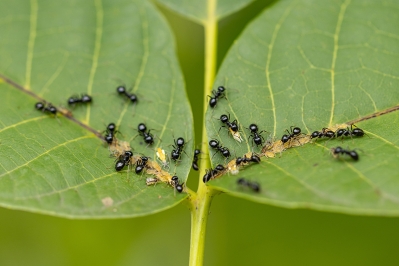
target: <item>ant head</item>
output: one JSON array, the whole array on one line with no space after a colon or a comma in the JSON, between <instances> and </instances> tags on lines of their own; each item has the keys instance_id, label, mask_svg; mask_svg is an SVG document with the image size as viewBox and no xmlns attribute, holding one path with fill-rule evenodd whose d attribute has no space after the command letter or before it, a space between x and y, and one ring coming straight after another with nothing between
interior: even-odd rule
<instances>
[{"instance_id":1,"label":"ant head","mask_svg":"<svg viewBox=\"0 0 399 266\"><path fill-rule=\"evenodd\" d=\"M314 131L311 135L312 140L313 138L317 138L319 136L319 132L318 131Z\"/></svg>"},{"instance_id":2,"label":"ant head","mask_svg":"<svg viewBox=\"0 0 399 266\"><path fill-rule=\"evenodd\" d=\"M146 125L144 123L140 123L138 126L138 131L141 132L145 132L147 129Z\"/></svg>"},{"instance_id":3,"label":"ant head","mask_svg":"<svg viewBox=\"0 0 399 266\"><path fill-rule=\"evenodd\" d=\"M92 102L92 97L86 94L84 94L83 96L82 94L82 99L81 99L83 103L87 103Z\"/></svg>"},{"instance_id":4,"label":"ant head","mask_svg":"<svg viewBox=\"0 0 399 266\"><path fill-rule=\"evenodd\" d=\"M216 140L211 140L210 139L209 144L212 148L215 148L219 146L219 142Z\"/></svg>"},{"instance_id":5,"label":"ant head","mask_svg":"<svg viewBox=\"0 0 399 266\"><path fill-rule=\"evenodd\" d=\"M134 94L130 94L129 97L130 101L134 103L138 101L138 99L136 95Z\"/></svg>"},{"instance_id":6,"label":"ant head","mask_svg":"<svg viewBox=\"0 0 399 266\"><path fill-rule=\"evenodd\" d=\"M225 91L225 87L224 86L220 86L216 89L221 93Z\"/></svg>"},{"instance_id":7,"label":"ant head","mask_svg":"<svg viewBox=\"0 0 399 266\"><path fill-rule=\"evenodd\" d=\"M249 130L253 133L253 132L257 132L258 130L258 126L256 124L252 124L249 126Z\"/></svg>"},{"instance_id":8,"label":"ant head","mask_svg":"<svg viewBox=\"0 0 399 266\"><path fill-rule=\"evenodd\" d=\"M131 151L125 151L125 156L132 157L133 156L133 152Z\"/></svg>"},{"instance_id":9,"label":"ant head","mask_svg":"<svg viewBox=\"0 0 399 266\"><path fill-rule=\"evenodd\" d=\"M109 125L108 123L107 129L108 131L113 132L115 131L116 127L115 123L110 123Z\"/></svg>"},{"instance_id":10,"label":"ant head","mask_svg":"<svg viewBox=\"0 0 399 266\"><path fill-rule=\"evenodd\" d=\"M220 121L223 123L225 123L229 121L229 117L226 115L224 114L220 116Z\"/></svg>"},{"instance_id":11,"label":"ant head","mask_svg":"<svg viewBox=\"0 0 399 266\"><path fill-rule=\"evenodd\" d=\"M42 110L43 109L45 104L43 102L39 102L35 104L35 108L38 110Z\"/></svg>"},{"instance_id":12,"label":"ant head","mask_svg":"<svg viewBox=\"0 0 399 266\"><path fill-rule=\"evenodd\" d=\"M225 169L223 165L219 164L215 167L215 170L220 171L224 170Z\"/></svg>"},{"instance_id":13,"label":"ant head","mask_svg":"<svg viewBox=\"0 0 399 266\"><path fill-rule=\"evenodd\" d=\"M176 145L180 147L182 147L183 146L185 142L184 138L180 137L176 140Z\"/></svg>"},{"instance_id":14,"label":"ant head","mask_svg":"<svg viewBox=\"0 0 399 266\"><path fill-rule=\"evenodd\" d=\"M199 155L201 152L201 150L199 149L195 149L194 151L194 155Z\"/></svg>"},{"instance_id":15,"label":"ant head","mask_svg":"<svg viewBox=\"0 0 399 266\"><path fill-rule=\"evenodd\" d=\"M335 147L337 148L333 148L331 149L334 154L337 154L342 152L343 150L343 148L339 146Z\"/></svg>"},{"instance_id":16,"label":"ant head","mask_svg":"<svg viewBox=\"0 0 399 266\"><path fill-rule=\"evenodd\" d=\"M122 94L123 94L127 91L126 90L125 86L118 86L116 90L117 90L117 93Z\"/></svg>"},{"instance_id":17,"label":"ant head","mask_svg":"<svg viewBox=\"0 0 399 266\"><path fill-rule=\"evenodd\" d=\"M294 127L292 133L296 135L301 133L301 129L298 127Z\"/></svg>"}]
</instances>

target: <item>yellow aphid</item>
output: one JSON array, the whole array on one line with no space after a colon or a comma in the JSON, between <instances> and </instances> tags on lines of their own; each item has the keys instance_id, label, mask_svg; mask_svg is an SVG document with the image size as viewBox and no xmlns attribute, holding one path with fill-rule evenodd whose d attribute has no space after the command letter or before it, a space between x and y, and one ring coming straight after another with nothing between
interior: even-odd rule
<instances>
[{"instance_id":1,"label":"yellow aphid","mask_svg":"<svg viewBox=\"0 0 399 266\"><path fill-rule=\"evenodd\" d=\"M161 163L163 168L168 168L169 166L168 167L167 155L163 149L159 148L157 148L157 153L156 151L157 158Z\"/></svg>"},{"instance_id":2,"label":"yellow aphid","mask_svg":"<svg viewBox=\"0 0 399 266\"><path fill-rule=\"evenodd\" d=\"M146 179L146 185L148 186L157 184L159 181L159 179L155 177L150 177Z\"/></svg>"},{"instance_id":3,"label":"yellow aphid","mask_svg":"<svg viewBox=\"0 0 399 266\"><path fill-rule=\"evenodd\" d=\"M239 173L239 168L238 168L236 163L236 159L231 160L229 163L228 162L226 169L227 167L227 169L231 174L235 175Z\"/></svg>"}]
</instances>

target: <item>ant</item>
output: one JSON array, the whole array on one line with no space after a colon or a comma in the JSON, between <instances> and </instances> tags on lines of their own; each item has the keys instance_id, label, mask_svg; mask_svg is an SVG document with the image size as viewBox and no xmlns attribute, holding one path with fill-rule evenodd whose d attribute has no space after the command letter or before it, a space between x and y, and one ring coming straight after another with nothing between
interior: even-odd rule
<instances>
[{"instance_id":1,"label":"ant","mask_svg":"<svg viewBox=\"0 0 399 266\"><path fill-rule=\"evenodd\" d=\"M126 90L125 86L120 86L118 87L117 88L117 93L121 95L125 95L125 97L129 99L132 103L134 103L138 102L138 100L137 95L132 93L133 94L128 93Z\"/></svg>"},{"instance_id":2,"label":"ant","mask_svg":"<svg viewBox=\"0 0 399 266\"><path fill-rule=\"evenodd\" d=\"M312 140L314 138L320 138L325 137L330 138L330 139L335 137L335 132L332 131L327 128L323 128L322 131L314 131L311 135Z\"/></svg>"},{"instance_id":3,"label":"ant","mask_svg":"<svg viewBox=\"0 0 399 266\"><path fill-rule=\"evenodd\" d=\"M252 162L256 163L260 163L261 160L259 156L253 153L252 154L250 158L246 157L246 155L245 155L242 157L238 157L236 160L236 165L245 164Z\"/></svg>"},{"instance_id":4,"label":"ant","mask_svg":"<svg viewBox=\"0 0 399 266\"><path fill-rule=\"evenodd\" d=\"M353 126L352 124L350 128L348 127L345 129L338 129L336 132L336 136L339 137L341 136L343 138L345 136L350 136L350 137L354 136L361 137L365 134L363 130L355 126L356 128L353 129L354 124Z\"/></svg>"},{"instance_id":5,"label":"ant","mask_svg":"<svg viewBox=\"0 0 399 266\"><path fill-rule=\"evenodd\" d=\"M222 86L220 86L216 89L218 90L213 90L212 93L215 96L213 97L208 95L209 98L210 96L209 104L211 108L215 107L219 98L225 98L225 94L224 94L226 89Z\"/></svg>"},{"instance_id":6,"label":"ant","mask_svg":"<svg viewBox=\"0 0 399 266\"><path fill-rule=\"evenodd\" d=\"M176 187L174 188L178 191L177 192L181 193L183 190L183 184L185 183L179 183L179 180L177 176L173 176L171 179L171 182L170 182L173 187Z\"/></svg>"},{"instance_id":7,"label":"ant","mask_svg":"<svg viewBox=\"0 0 399 266\"><path fill-rule=\"evenodd\" d=\"M258 193L260 190L260 184L257 182L250 181L245 179L246 178L240 178L237 180L237 184L243 187L247 187L251 189L253 191Z\"/></svg>"},{"instance_id":8,"label":"ant","mask_svg":"<svg viewBox=\"0 0 399 266\"><path fill-rule=\"evenodd\" d=\"M125 153L118 158L120 159L116 162L115 166L115 170L118 171L120 171L126 166L130 164L131 160L132 156L133 158L133 153L130 151L125 151Z\"/></svg>"},{"instance_id":9,"label":"ant","mask_svg":"<svg viewBox=\"0 0 399 266\"><path fill-rule=\"evenodd\" d=\"M116 129L116 125L114 123L110 123L107 127L106 131L105 129L106 134L104 138L105 138L105 139L108 144L112 144L112 143L114 139L115 133L119 132Z\"/></svg>"},{"instance_id":10,"label":"ant","mask_svg":"<svg viewBox=\"0 0 399 266\"><path fill-rule=\"evenodd\" d=\"M331 148L331 150L333 157L338 158L340 154L345 155L345 154L350 156L353 160L358 161L359 157L358 153L354 150L346 150L338 146L339 147L333 148Z\"/></svg>"},{"instance_id":11,"label":"ant","mask_svg":"<svg viewBox=\"0 0 399 266\"><path fill-rule=\"evenodd\" d=\"M80 97L82 98L76 97L78 96L73 96L68 99L68 105L70 106L74 105L78 103L84 103L82 104L91 103L92 101L92 97L86 94L84 94Z\"/></svg>"},{"instance_id":12,"label":"ant","mask_svg":"<svg viewBox=\"0 0 399 266\"><path fill-rule=\"evenodd\" d=\"M219 164L214 168L216 169L210 169L206 170L206 173L203 177L203 182L205 183L207 182L215 176L220 172L224 170L226 168L223 165Z\"/></svg>"},{"instance_id":13,"label":"ant","mask_svg":"<svg viewBox=\"0 0 399 266\"><path fill-rule=\"evenodd\" d=\"M284 143L288 142L288 141L293 139L295 136L299 136L301 133L301 129L298 127L291 126L290 129L291 132L290 133L287 129L288 136L287 134L283 135L281 139L282 143Z\"/></svg>"},{"instance_id":14,"label":"ant","mask_svg":"<svg viewBox=\"0 0 399 266\"><path fill-rule=\"evenodd\" d=\"M256 146L262 145L262 141L265 141L263 137L261 134L267 131L261 130L263 131L258 132L258 126L255 124L251 124L248 129L251 131L251 135L248 137L248 141L252 136L252 142L256 144Z\"/></svg>"},{"instance_id":15,"label":"ant","mask_svg":"<svg viewBox=\"0 0 399 266\"><path fill-rule=\"evenodd\" d=\"M210 146L222 154L225 158L229 158L230 156L230 152L228 148L226 147L221 146L219 145L219 141L215 140L210 140L209 143Z\"/></svg>"},{"instance_id":16,"label":"ant","mask_svg":"<svg viewBox=\"0 0 399 266\"><path fill-rule=\"evenodd\" d=\"M232 135L235 140L239 142L243 141L242 140L242 139L239 132L239 127L238 123L236 119L231 122L229 121L230 119L230 113L228 116L224 114L220 116L220 121L225 124L226 124L229 129L229 131ZM221 127L219 130L220 131ZM222 127L224 127L223 125Z\"/></svg>"},{"instance_id":17,"label":"ant","mask_svg":"<svg viewBox=\"0 0 399 266\"><path fill-rule=\"evenodd\" d=\"M141 173L146 166L148 161L148 157L143 156L142 155L136 165L135 172L137 174Z\"/></svg>"},{"instance_id":18,"label":"ant","mask_svg":"<svg viewBox=\"0 0 399 266\"><path fill-rule=\"evenodd\" d=\"M52 105L51 103L39 102L35 104L35 108L38 110L56 115L57 113L57 108Z\"/></svg>"},{"instance_id":19,"label":"ant","mask_svg":"<svg viewBox=\"0 0 399 266\"><path fill-rule=\"evenodd\" d=\"M199 169L198 164L198 158L199 160L198 155L202 152L198 149L195 149L194 151L194 155L192 164L192 168L196 171L200 170Z\"/></svg>"},{"instance_id":20,"label":"ant","mask_svg":"<svg viewBox=\"0 0 399 266\"><path fill-rule=\"evenodd\" d=\"M143 136L145 143L149 144L150 145L154 143L154 138L152 134L149 132L152 130L148 130L148 132L146 132L147 130L147 128L145 124L144 123L140 123L138 126L139 135Z\"/></svg>"},{"instance_id":21,"label":"ant","mask_svg":"<svg viewBox=\"0 0 399 266\"><path fill-rule=\"evenodd\" d=\"M176 140L174 140L174 144L176 145L172 145L174 149L172 150L171 154L171 158L175 161L177 161L180 157L184 147L185 143L185 142L184 138L180 137Z\"/></svg>"}]
</instances>

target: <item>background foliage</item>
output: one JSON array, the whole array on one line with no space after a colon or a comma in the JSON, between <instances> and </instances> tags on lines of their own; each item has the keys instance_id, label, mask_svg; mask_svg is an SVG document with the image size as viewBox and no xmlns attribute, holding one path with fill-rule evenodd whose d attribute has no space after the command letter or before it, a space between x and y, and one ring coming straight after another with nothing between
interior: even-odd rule
<instances>
[{"instance_id":1,"label":"background foliage","mask_svg":"<svg viewBox=\"0 0 399 266\"><path fill-rule=\"evenodd\" d=\"M350 216L302 210L287 210L240 200L221 194L213 203L209 220L206 245L205 265L234 265L247 263L289 265L300 263L310 265L354 265L396 264L397 241L399 234L397 229L398 218ZM189 213L185 206L180 205L167 211L143 218L109 221L73 221L23 212L0 209L0 219L2 219L0 250L0 264L7 265L35 264L46 265L84 265L88 262L102 264L116 264L121 265L142 264L186 265L188 258L189 228ZM176 35L180 58L190 98L202 97L195 94L202 91L202 31L200 27L183 19L177 15L161 8L168 18ZM264 7L264 3L256 2L250 6L221 22L220 29L220 56L224 55L226 49L241 30L237 23L242 27ZM201 121L200 113L201 103L194 107L195 121ZM196 137L200 136L200 129L196 127ZM154 252L158 256L153 256L149 252ZM236 257L231 254L241 254Z\"/></svg>"}]
</instances>

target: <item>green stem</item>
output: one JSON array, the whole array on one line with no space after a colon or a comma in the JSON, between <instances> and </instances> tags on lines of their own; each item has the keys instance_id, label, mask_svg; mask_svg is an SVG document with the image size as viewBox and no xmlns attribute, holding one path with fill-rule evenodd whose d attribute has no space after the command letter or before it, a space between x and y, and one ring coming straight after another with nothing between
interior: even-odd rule
<instances>
[{"instance_id":1,"label":"green stem","mask_svg":"<svg viewBox=\"0 0 399 266\"><path fill-rule=\"evenodd\" d=\"M208 105L208 99L207 95L211 95L212 86L214 81L216 69L217 53L217 19L215 15L216 5L216 0L208 0L208 17L206 21L204 21L205 39L205 71L204 94L203 122L202 139L201 149L202 153L209 157L207 160L203 160L200 167L200 176L197 194L192 196L190 201L191 205L191 229L190 252L190 266L199 266L203 265L204 249L207 219L211 203L213 197L217 192L208 187L203 183L202 178L206 171L210 166L209 156L208 141L205 125L206 114L205 116Z\"/></svg>"}]
</instances>

